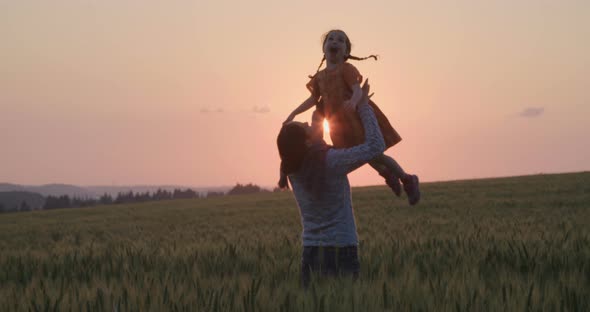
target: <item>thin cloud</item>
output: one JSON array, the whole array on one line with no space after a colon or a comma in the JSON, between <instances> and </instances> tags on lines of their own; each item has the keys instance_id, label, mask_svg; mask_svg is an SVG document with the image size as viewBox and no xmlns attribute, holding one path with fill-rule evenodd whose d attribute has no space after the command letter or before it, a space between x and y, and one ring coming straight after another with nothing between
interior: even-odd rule
<instances>
[{"instance_id":1,"label":"thin cloud","mask_svg":"<svg viewBox=\"0 0 590 312\"><path fill-rule=\"evenodd\" d=\"M539 117L540 116L544 114L544 108L542 107L529 107L527 108L526 108L522 111L519 114L520 117L529 118Z\"/></svg>"},{"instance_id":2,"label":"thin cloud","mask_svg":"<svg viewBox=\"0 0 590 312\"><path fill-rule=\"evenodd\" d=\"M259 106L254 106L253 108L253 112L262 114L270 112L270 108L267 106L257 107Z\"/></svg>"},{"instance_id":3,"label":"thin cloud","mask_svg":"<svg viewBox=\"0 0 590 312\"><path fill-rule=\"evenodd\" d=\"M200 113L223 113L224 111L224 109L222 108L218 108L214 110L207 108L201 108L200 111Z\"/></svg>"}]
</instances>

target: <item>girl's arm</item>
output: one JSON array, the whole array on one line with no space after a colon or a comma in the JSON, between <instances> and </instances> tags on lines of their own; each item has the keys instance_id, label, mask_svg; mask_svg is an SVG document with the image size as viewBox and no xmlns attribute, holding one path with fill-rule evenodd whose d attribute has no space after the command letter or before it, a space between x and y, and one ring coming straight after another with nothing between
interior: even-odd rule
<instances>
[{"instance_id":1,"label":"girl's arm","mask_svg":"<svg viewBox=\"0 0 590 312\"><path fill-rule=\"evenodd\" d=\"M373 110L368 103L368 86L366 91L358 105L358 110L365 132L365 141L361 144L350 148L340 149L330 149L327 154L326 159L326 167L333 172L337 174L348 174L366 163L382 153L385 149L385 143Z\"/></svg>"},{"instance_id":2,"label":"girl's arm","mask_svg":"<svg viewBox=\"0 0 590 312\"><path fill-rule=\"evenodd\" d=\"M350 99L345 101L344 104L344 108L350 110L354 110L358 104L362 97L362 90L360 84L356 83L358 84L353 85L352 88L353 93Z\"/></svg>"},{"instance_id":3,"label":"girl's arm","mask_svg":"<svg viewBox=\"0 0 590 312\"><path fill-rule=\"evenodd\" d=\"M304 112L313 107L317 102L316 98L312 95L307 99L298 107L292 112L284 122L283 124L284 124L291 121L295 118L295 116Z\"/></svg>"},{"instance_id":4,"label":"girl's arm","mask_svg":"<svg viewBox=\"0 0 590 312\"><path fill-rule=\"evenodd\" d=\"M351 98L343 103L344 108L350 110L354 111L354 110L363 96L363 91L361 87L360 83L362 83L362 76L358 70L352 64L345 62L342 67L342 76L347 85L350 89L352 91Z\"/></svg>"},{"instance_id":5,"label":"girl's arm","mask_svg":"<svg viewBox=\"0 0 590 312\"><path fill-rule=\"evenodd\" d=\"M363 96L363 90L361 89L361 85L358 83L352 86L352 95L349 100L344 101L344 109L354 110Z\"/></svg>"}]
</instances>

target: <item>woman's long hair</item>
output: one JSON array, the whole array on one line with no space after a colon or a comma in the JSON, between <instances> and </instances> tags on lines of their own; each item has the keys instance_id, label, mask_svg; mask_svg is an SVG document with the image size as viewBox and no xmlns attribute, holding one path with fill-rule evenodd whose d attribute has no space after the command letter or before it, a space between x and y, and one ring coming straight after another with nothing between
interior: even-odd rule
<instances>
[{"instance_id":1,"label":"woman's long hair","mask_svg":"<svg viewBox=\"0 0 590 312\"><path fill-rule=\"evenodd\" d=\"M298 171L302 163L308 148L306 144L307 135L306 130L299 125L295 124L287 124L282 127L277 139L277 144L281 160L281 170L283 174L288 175Z\"/></svg>"}]
</instances>

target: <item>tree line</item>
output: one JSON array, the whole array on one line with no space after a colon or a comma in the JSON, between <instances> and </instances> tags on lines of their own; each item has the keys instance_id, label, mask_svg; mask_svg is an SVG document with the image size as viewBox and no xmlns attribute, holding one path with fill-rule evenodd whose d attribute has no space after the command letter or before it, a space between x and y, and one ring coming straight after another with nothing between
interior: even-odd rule
<instances>
[{"instance_id":1,"label":"tree line","mask_svg":"<svg viewBox=\"0 0 590 312\"><path fill-rule=\"evenodd\" d=\"M85 198L69 197L68 195L56 196L47 196L43 209L76 208L88 207L92 206L137 203L152 201L201 198L200 194L190 189L182 190L177 188L173 191L159 189L155 192L135 192L131 191L127 192L120 192L114 197L109 194L104 194L98 198ZM208 195L202 196L207 197Z\"/></svg>"},{"instance_id":2,"label":"tree line","mask_svg":"<svg viewBox=\"0 0 590 312\"><path fill-rule=\"evenodd\" d=\"M80 208L101 205L127 204L154 201L184 199L211 198L216 197L236 195L260 193L268 193L270 191L252 183L246 184L238 183L227 192L220 192L210 191L204 194L200 194L191 189L175 189L171 191L160 189L154 192L135 192L131 191L125 192L120 192L115 196L106 193L97 198L88 198L72 197L68 195L54 196L47 196L41 209L46 210L52 209L73 208ZM32 208L25 200L19 206L8 209L0 202L0 212L30 211L39 208ZM278 189L272 190L277 191Z\"/></svg>"}]
</instances>

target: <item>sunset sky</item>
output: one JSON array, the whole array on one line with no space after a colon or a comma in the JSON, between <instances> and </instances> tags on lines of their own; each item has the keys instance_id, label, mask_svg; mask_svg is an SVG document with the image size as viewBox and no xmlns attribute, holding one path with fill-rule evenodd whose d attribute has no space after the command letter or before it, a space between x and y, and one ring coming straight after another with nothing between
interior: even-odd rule
<instances>
[{"instance_id":1,"label":"sunset sky","mask_svg":"<svg viewBox=\"0 0 590 312\"><path fill-rule=\"evenodd\" d=\"M199 186L232 185L237 182L273 186L278 178L279 159L275 139L283 119L310 94L304 86L321 61L321 34L336 27L345 31L353 42L352 54L359 56L379 54L379 61L351 61L370 82L375 100L404 140L386 152L407 170L428 181L590 170L590 1L135 1L52 1L0 0L0 182L27 184L62 183L83 185L176 184ZM376 185L384 182L368 165L350 175L352 185ZM309 120L311 113L297 117L302 121Z\"/></svg>"}]
</instances>

